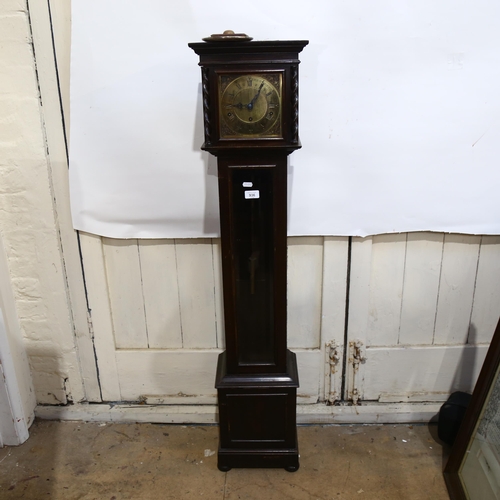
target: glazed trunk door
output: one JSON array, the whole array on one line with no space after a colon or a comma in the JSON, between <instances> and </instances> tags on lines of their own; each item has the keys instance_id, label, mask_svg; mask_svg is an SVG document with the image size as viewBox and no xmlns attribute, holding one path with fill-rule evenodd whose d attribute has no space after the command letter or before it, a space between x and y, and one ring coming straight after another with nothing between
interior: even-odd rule
<instances>
[{"instance_id":1,"label":"glazed trunk door","mask_svg":"<svg viewBox=\"0 0 500 500\"><path fill-rule=\"evenodd\" d=\"M173 240L115 240L81 233L83 262L103 401L137 401L152 404L216 404L215 375L218 354L224 349L224 326L222 306L220 243L219 239ZM324 350L321 335L321 321L324 250L331 251L322 237L312 238L290 238L288 252L288 301L289 347L297 353L300 376L299 403L315 403L322 398L325 376ZM344 291L347 238L333 242L344 277ZM342 321L340 310L337 320Z\"/></svg>"},{"instance_id":2,"label":"glazed trunk door","mask_svg":"<svg viewBox=\"0 0 500 500\"><path fill-rule=\"evenodd\" d=\"M354 238L352 243L350 292L344 399L358 402L433 402L446 400L450 393L459 390L471 393L480 370L500 312L500 253L498 237L426 233L405 234L376 236L372 238Z\"/></svg>"}]
</instances>

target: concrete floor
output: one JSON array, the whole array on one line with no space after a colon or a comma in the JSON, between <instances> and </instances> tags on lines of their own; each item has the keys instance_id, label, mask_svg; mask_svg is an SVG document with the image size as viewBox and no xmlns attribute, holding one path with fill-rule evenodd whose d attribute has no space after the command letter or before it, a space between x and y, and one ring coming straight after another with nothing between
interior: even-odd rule
<instances>
[{"instance_id":1,"label":"concrete floor","mask_svg":"<svg viewBox=\"0 0 500 500\"><path fill-rule=\"evenodd\" d=\"M280 469L234 469L226 473L219 472L216 465L218 430L216 426L176 426L172 425L63 422L37 420L32 426L29 441L18 447L0 448L0 499L86 499L109 500L134 499L162 499L273 500L277 499L306 500L332 500L449 499L442 475L444 457L442 445L437 442L435 426L401 425L367 426L311 426L298 428L301 465L297 472L290 473Z\"/></svg>"}]
</instances>

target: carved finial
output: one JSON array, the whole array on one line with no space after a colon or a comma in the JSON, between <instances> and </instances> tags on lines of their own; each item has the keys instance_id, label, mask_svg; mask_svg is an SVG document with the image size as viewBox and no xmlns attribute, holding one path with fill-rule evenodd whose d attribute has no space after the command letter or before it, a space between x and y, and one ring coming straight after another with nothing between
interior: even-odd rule
<instances>
[{"instance_id":1,"label":"carved finial","mask_svg":"<svg viewBox=\"0 0 500 500\"><path fill-rule=\"evenodd\" d=\"M209 37L203 39L204 41L211 42L230 42L245 41L249 41L253 39L247 35L243 33L236 33L232 30L226 30L221 34L213 34Z\"/></svg>"}]
</instances>

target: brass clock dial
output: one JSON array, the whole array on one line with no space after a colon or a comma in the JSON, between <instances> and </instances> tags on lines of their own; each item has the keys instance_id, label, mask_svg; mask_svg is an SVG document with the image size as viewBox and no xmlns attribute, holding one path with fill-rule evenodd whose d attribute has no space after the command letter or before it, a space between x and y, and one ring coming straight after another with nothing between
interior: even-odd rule
<instances>
[{"instance_id":1,"label":"brass clock dial","mask_svg":"<svg viewBox=\"0 0 500 500\"><path fill-rule=\"evenodd\" d=\"M282 137L281 123L282 105L282 73L253 73L252 74L226 75L219 75L219 96L220 138L277 138Z\"/></svg>"}]
</instances>

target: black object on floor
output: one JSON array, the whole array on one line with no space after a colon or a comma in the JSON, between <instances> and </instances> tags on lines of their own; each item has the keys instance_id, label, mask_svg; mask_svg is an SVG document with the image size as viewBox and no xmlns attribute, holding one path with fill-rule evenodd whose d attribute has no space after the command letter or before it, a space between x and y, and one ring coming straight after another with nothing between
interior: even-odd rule
<instances>
[{"instance_id":1,"label":"black object on floor","mask_svg":"<svg viewBox=\"0 0 500 500\"><path fill-rule=\"evenodd\" d=\"M465 415L466 410L471 398L470 394L458 391L451 394L446 402L440 408L438 424L438 436L443 442L451 446L454 442L458 433L460 426Z\"/></svg>"}]
</instances>

